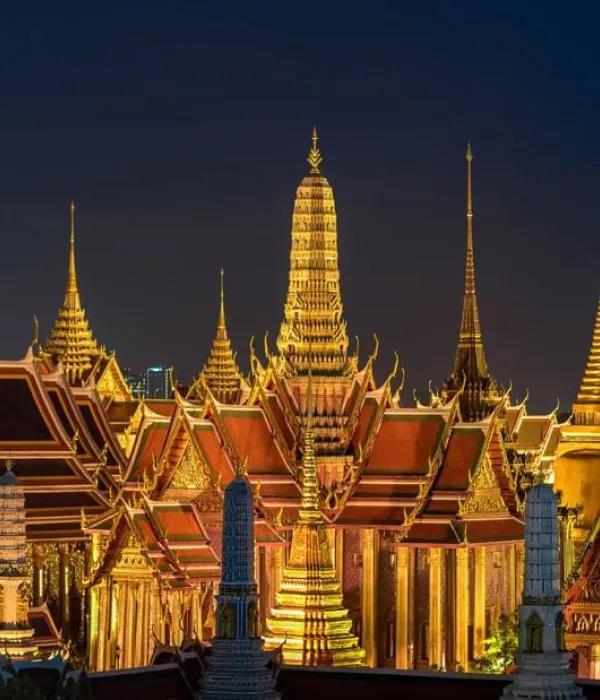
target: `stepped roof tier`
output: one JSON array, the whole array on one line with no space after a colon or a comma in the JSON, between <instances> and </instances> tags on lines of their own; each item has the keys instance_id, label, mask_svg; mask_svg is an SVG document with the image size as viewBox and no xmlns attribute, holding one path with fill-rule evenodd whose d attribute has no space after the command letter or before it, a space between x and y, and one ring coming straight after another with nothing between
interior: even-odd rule
<instances>
[{"instance_id":1,"label":"stepped roof tier","mask_svg":"<svg viewBox=\"0 0 600 700\"><path fill-rule=\"evenodd\" d=\"M116 477L125 467L126 460L112 432L98 395L90 388L70 386L62 366L39 361L30 349L22 361L0 361L0 459L13 459L15 473L22 483L25 494L27 541L74 541L83 538L80 525L81 508L92 514L100 514L107 509L117 490Z\"/></svg>"},{"instance_id":2,"label":"stepped roof tier","mask_svg":"<svg viewBox=\"0 0 600 700\"><path fill-rule=\"evenodd\" d=\"M443 386L443 395L449 399L459 393L462 418L466 421L475 421L485 418L502 399L496 383L489 373L483 343L478 303L476 294L473 237L473 213L471 168L473 155L469 142L466 153L467 169L467 208L466 212L467 230L467 237L465 271L465 284L461 325L453 372L446 380Z\"/></svg>"},{"instance_id":3,"label":"stepped roof tier","mask_svg":"<svg viewBox=\"0 0 600 700\"><path fill-rule=\"evenodd\" d=\"M221 269L221 284L220 303L216 334L210 351L208 360L197 379L193 382L187 394L187 399L202 398L205 392L205 387L209 388L214 397L220 402L226 404L233 404L238 403L243 389L248 387L237 363L236 355L233 351L227 329L226 322L224 294L224 273Z\"/></svg>"},{"instance_id":4,"label":"stepped roof tier","mask_svg":"<svg viewBox=\"0 0 600 700\"><path fill-rule=\"evenodd\" d=\"M327 523L343 528L380 527L398 531L398 542L445 542L449 545L481 541L516 541L522 538L523 489L532 473L551 473L557 447L559 427L554 411L546 416L528 416L524 403L512 407L507 400L484 420L465 425L460 419L459 397L435 407L419 405L413 408L400 407L388 381L381 388L363 392L349 441L351 453L333 470L318 469L319 503ZM209 393L203 402L180 400L160 403L161 414L143 404L123 485L124 496L145 488L153 498L187 500L202 490L206 512L217 502L222 489L233 479L239 464L244 464L268 521L290 528L297 519L301 506L302 470L295 459L299 447L272 376L256 378L247 406L226 406L215 401Z\"/></svg>"}]
</instances>

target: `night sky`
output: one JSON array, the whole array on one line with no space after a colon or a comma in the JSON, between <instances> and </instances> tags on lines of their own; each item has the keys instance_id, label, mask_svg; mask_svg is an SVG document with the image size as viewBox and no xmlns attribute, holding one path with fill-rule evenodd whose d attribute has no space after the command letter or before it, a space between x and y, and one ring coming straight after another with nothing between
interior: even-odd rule
<instances>
[{"instance_id":1,"label":"night sky","mask_svg":"<svg viewBox=\"0 0 600 700\"><path fill-rule=\"evenodd\" d=\"M70 198L77 202L78 280L94 334L128 366L174 361L183 382L202 367L215 330L220 266L225 266L229 331L245 366L249 337L270 330L272 348L281 319L287 282L291 219L295 189L308 168L305 162L313 123L318 126L326 173L336 193L343 298L350 336L360 335L363 359L379 332L378 380L390 373L396 348L407 371L406 402L415 387L425 392L429 378L439 383L452 367L462 304L464 253L465 143L471 137L474 151L475 244L477 285L489 368L501 383L513 382L515 399L531 389L530 410L549 412L559 399L568 410L583 373L600 286L599 123L597 17L577 12L589 3L530 2L229 3L223 2L101 3L93 10L80 3L11 3L0 15L0 115L1 357L21 358L32 336L32 315L37 312L45 339L65 292Z\"/></svg>"}]
</instances>

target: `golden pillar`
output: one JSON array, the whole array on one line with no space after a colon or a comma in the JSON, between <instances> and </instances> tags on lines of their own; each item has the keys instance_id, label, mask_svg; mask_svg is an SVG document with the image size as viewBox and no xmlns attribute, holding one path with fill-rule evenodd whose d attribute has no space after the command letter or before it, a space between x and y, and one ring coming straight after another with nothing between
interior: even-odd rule
<instances>
[{"instance_id":1,"label":"golden pillar","mask_svg":"<svg viewBox=\"0 0 600 700\"><path fill-rule=\"evenodd\" d=\"M135 616L134 621L136 626L135 635L132 648L132 666L142 666L147 663L143 641L148 635L147 627L148 625L148 618L145 614L144 605L145 592L146 586L142 583L136 584L134 595L135 597Z\"/></svg>"},{"instance_id":2,"label":"golden pillar","mask_svg":"<svg viewBox=\"0 0 600 700\"><path fill-rule=\"evenodd\" d=\"M414 549L407 547L399 547L396 551L396 669L412 669L413 663L411 652L414 644L413 635L414 621L413 617L414 597Z\"/></svg>"},{"instance_id":3,"label":"golden pillar","mask_svg":"<svg viewBox=\"0 0 600 700\"><path fill-rule=\"evenodd\" d=\"M136 604L136 594L137 584L130 580L127 584L127 600L126 631L127 637L126 652L126 659L127 667L135 666L134 654L137 635Z\"/></svg>"},{"instance_id":4,"label":"golden pillar","mask_svg":"<svg viewBox=\"0 0 600 700\"><path fill-rule=\"evenodd\" d=\"M515 596L517 605L521 604L522 595L524 583L524 543L518 543L516 546L516 565L515 570L516 572L515 577L516 589Z\"/></svg>"},{"instance_id":5,"label":"golden pillar","mask_svg":"<svg viewBox=\"0 0 600 700\"><path fill-rule=\"evenodd\" d=\"M335 560L334 558L336 575L343 589L344 575L344 530L338 527L335 531Z\"/></svg>"},{"instance_id":6,"label":"golden pillar","mask_svg":"<svg viewBox=\"0 0 600 700\"><path fill-rule=\"evenodd\" d=\"M486 559L487 551L485 547L480 546L475 548L474 552L475 564L474 597L474 658L482 658L485 650L486 628Z\"/></svg>"},{"instance_id":7,"label":"golden pillar","mask_svg":"<svg viewBox=\"0 0 600 700\"><path fill-rule=\"evenodd\" d=\"M455 659L457 666L460 666L462 671L467 671L469 666L469 660L468 656L469 648L469 617L470 603L469 598L470 588L469 565L469 550L465 547L456 549L456 591L455 624Z\"/></svg>"},{"instance_id":8,"label":"golden pillar","mask_svg":"<svg viewBox=\"0 0 600 700\"><path fill-rule=\"evenodd\" d=\"M429 640L429 651L428 655L431 665L440 668L443 666L443 654L444 650L443 637L442 611L443 591L443 576L444 550L440 548L431 548L429 551L430 558L429 579L429 627L430 631Z\"/></svg>"},{"instance_id":9,"label":"golden pillar","mask_svg":"<svg viewBox=\"0 0 600 700\"><path fill-rule=\"evenodd\" d=\"M108 579L104 579L100 584L98 593L99 607L97 612L98 626L98 638L97 645L98 649L97 660L97 665L95 671L109 670L111 667L110 652L111 618L112 594Z\"/></svg>"},{"instance_id":10,"label":"golden pillar","mask_svg":"<svg viewBox=\"0 0 600 700\"><path fill-rule=\"evenodd\" d=\"M89 609L88 614L89 618L88 627L88 638L87 647L89 651L89 663L91 671L99 670L100 662L100 620L99 616L100 610L100 606L101 586L94 586L89 589Z\"/></svg>"},{"instance_id":11,"label":"golden pillar","mask_svg":"<svg viewBox=\"0 0 600 700\"><path fill-rule=\"evenodd\" d=\"M361 599L361 622L362 636L361 645L365 651L365 665L376 668L378 660L377 648L378 578L378 568L379 536L376 530L369 528L361 531L362 543L362 576Z\"/></svg>"},{"instance_id":12,"label":"golden pillar","mask_svg":"<svg viewBox=\"0 0 600 700\"><path fill-rule=\"evenodd\" d=\"M509 579L508 590L508 609L511 613L516 610L517 602L517 594L516 559L516 544L508 545L507 566Z\"/></svg>"},{"instance_id":13,"label":"golden pillar","mask_svg":"<svg viewBox=\"0 0 600 700\"><path fill-rule=\"evenodd\" d=\"M70 625L70 581L71 577L70 564L70 547L68 543L61 543L58 545L59 557L59 598L60 624L63 634L66 638L70 638L71 634Z\"/></svg>"},{"instance_id":14,"label":"golden pillar","mask_svg":"<svg viewBox=\"0 0 600 700\"><path fill-rule=\"evenodd\" d=\"M32 549L33 569L33 605L38 606L44 603L46 595L46 580L44 564L45 560L44 546L39 544L35 544Z\"/></svg>"},{"instance_id":15,"label":"golden pillar","mask_svg":"<svg viewBox=\"0 0 600 700\"><path fill-rule=\"evenodd\" d=\"M590 649L589 666L589 674L590 679L600 679L600 644L592 644Z\"/></svg>"},{"instance_id":16,"label":"golden pillar","mask_svg":"<svg viewBox=\"0 0 600 700\"><path fill-rule=\"evenodd\" d=\"M127 605L127 587L126 582L122 581L115 585L117 602L116 619L116 631L117 645L115 661L116 667L120 669L125 667L127 636L128 632L126 623Z\"/></svg>"}]
</instances>

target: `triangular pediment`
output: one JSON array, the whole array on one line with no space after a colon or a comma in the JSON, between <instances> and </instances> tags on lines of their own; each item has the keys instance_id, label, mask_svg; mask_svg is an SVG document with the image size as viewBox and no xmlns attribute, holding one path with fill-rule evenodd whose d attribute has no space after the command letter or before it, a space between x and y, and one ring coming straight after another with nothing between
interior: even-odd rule
<instances>
[{"instance_id":1,"label":"triangular pediment","mask_svg":"<svg viewBox=\"0 0 600 700\"><path fill-rule=\"evenodd\" d=\"M168 489L185 490L189 490L197 492L203 492L212 489L213 483L213 479L207 464L205 460L198 453L192 440L189 440L180 457L169 483Z\"/></svg>"},{"instance_id":2,"label":"triangular pediment","mask_svg":"<svg viewBox=\"0 0 600 700\"><path fill-rule=\"evenodd\" d=\"M507 513L509 512L501 493L499 485L488 456L484 455L479 464L471 481L467 497L460 507L460 513L461 517L486 515L494 513Z\"/></svg>"},{"instance_id":3,"label":"triangular pediment","mask_svg":"<svg viewBox=\"0 0 600 700\"><path fill-rule=\"evenodd\" d=\"M110 355L96 380L96 389L101 398L119 402L128 401L132 400L132 394L114 355Z\"/></svg>"}]
</instances>

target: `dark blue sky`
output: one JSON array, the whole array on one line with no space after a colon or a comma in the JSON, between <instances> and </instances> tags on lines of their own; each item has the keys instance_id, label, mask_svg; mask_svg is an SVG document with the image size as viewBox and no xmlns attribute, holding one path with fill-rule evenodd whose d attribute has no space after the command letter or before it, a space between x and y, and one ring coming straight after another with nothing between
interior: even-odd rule
<instances>
[{"instance_id":1,"label":"dark blue sky","mask_svg":"<svg viewBox=\"0 0 600 700\"><path fill-rule=\"evenodd\" d=\"M559 395L566 409L578 387L590 341L599 285L600 98L598 80L597 16L586 3L533 2L307 3L102 3L91 9L81 4L28 2L3 7L0 17L0 231L3 261L0 278L1 356L21 356L31 337L32 313L39 313L45 338L62 297L66 277L69 199L77 201L79 283L94 332L127 365L173 360L183 380L202 366L215 329L220 266L225 266L230 333L245 362L249 335L278 332L286 288L291 215L295 188L305 171L312 124L318 125L325 161L322 168L334 187L338 207L343 294L350 334L359 334L364 356L376 330L381 339L379 378L390 372L396 348L407 370L407 392L441 381L452 367L461 309L464 248L464 147L468 136L473 141L476 269L485 344L492 373L504 384L512 377L517 398L529 387L531 409L550 411Z\"/></svg>"}]
</instances>

